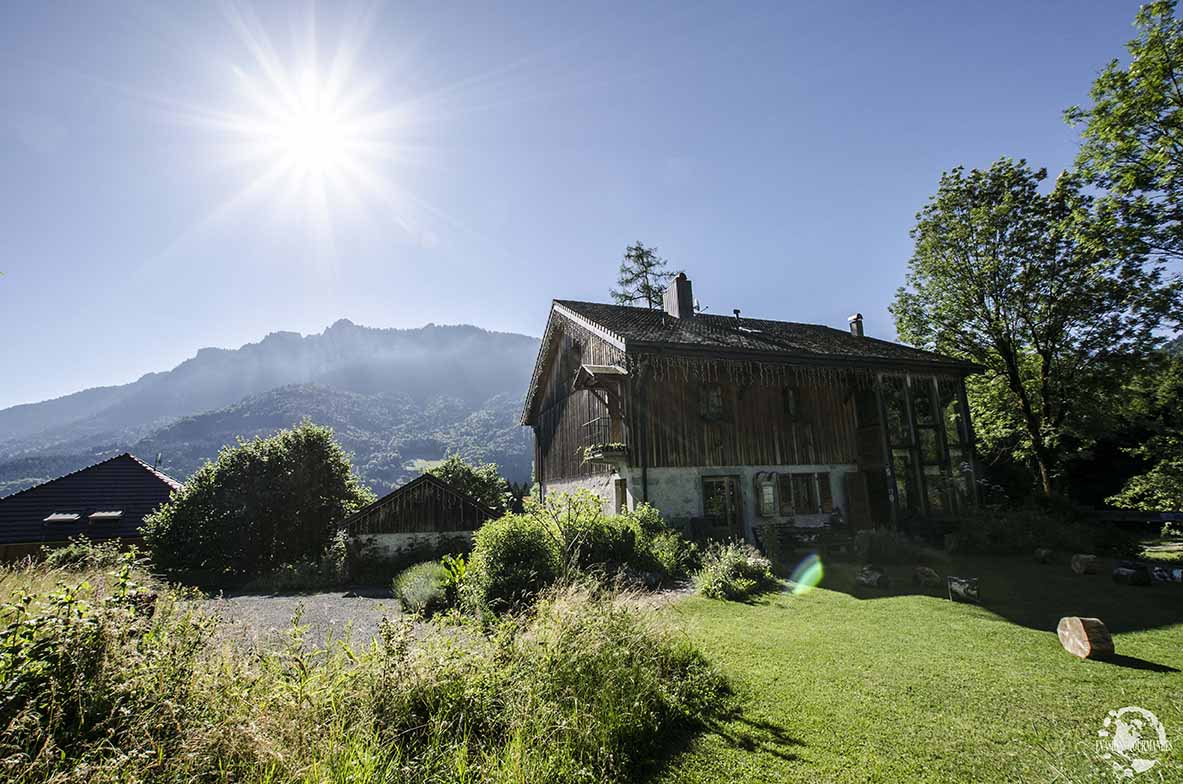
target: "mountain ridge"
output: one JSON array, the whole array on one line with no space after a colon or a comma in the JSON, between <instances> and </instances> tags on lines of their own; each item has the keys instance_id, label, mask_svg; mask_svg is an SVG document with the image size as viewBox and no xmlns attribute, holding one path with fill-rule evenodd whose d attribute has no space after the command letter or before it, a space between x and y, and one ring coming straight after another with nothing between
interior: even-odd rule
<instances>
[{"instance_id":1,"label":"mountain ridge","mask_svg":"<svg viewBox=\"0 0 1183 784\"><path fill-rule=\"evenodd\" d=\"M427 325L415 328L372 328L340 318L322 332L305 335L281 330L235 349L205 347L170 370L147 373L129 384L90 388L39 403L26 403L0 410L0 496L67 469L72 470L116 450L139 449L146 461L162 450L181 480L218 451L214 439L236 435L251 437L267 432L256 425L266 420L276 427L293 424L306 416L339 426L356 447L363 477L378 489L407 479L406 462L439 458L441 452L458 451L473 459L496 459L517 482L528 479L528 443L518 435L516 417L540 342L531 336L486 330L473 325ZM404 455L398 447L418 444ZM231 434L228 421L244 432Z\"/></svg>"}]
</instances>

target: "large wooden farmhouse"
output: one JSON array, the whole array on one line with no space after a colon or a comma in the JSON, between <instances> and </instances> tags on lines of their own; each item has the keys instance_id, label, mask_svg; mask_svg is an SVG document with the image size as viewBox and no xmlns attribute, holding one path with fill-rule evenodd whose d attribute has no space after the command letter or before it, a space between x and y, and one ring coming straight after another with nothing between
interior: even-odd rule
<instances>
[{"instance_id":1,"label":"large wooden farmhouse","mask_svg":"<svg viewBox=\"0 0 1183 784\"><path fill-rule=\"evenodd\" d=\"M750 537L760 521L819 526L841 518L853 528L888 525L907 528L952 518L974 502L972 438L963 381L976 367L948 357L863 335L862 316L851 317L849 331L816 325L696 313L689 279L679 274L666 293L664 310L559 300L553 302L525 404L523 420L535 433L535 474L544 494L586 488L599 495L610 512L648 500L672 520L692 520L715 536Z\"/></svg>"}]
</instances>

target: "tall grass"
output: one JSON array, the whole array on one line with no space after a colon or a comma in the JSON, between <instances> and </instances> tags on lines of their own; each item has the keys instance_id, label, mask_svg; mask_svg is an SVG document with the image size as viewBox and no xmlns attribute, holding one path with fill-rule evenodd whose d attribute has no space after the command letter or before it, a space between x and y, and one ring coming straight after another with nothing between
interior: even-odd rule
<instances>
[{"instance_id":1,"label":"tall grass","mask_svg":"<svg viewBox=\"0 0 1183 784\"><path fill-rule=\"evenodd\" d=\"M471 623L422 633L407 622L383 622L380 638L364 646L307 647L297 618L285 648L260 652L211 642L214 623L183 596L142 580L126 565L109 573L74 575L75 583L47 589L36 568L0 577L10 589L23 576L38 593L15 592L0 610L0 780L19 782L408 782L604 782L629 780L646 760L657 754L672 730L706 720L722 709L726 689L721 677L691 644L655 628L639 612L611 599L570 589L547 592L528 614L502 619L490 628Z\"/></svg>"}]
</instances>

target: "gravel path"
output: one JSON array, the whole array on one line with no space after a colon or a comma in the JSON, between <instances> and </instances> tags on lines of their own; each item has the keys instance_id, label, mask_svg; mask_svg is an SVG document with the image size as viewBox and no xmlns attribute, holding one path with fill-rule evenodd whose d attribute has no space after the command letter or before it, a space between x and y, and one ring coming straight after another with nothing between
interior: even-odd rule
<instances>
[{"instance_id":1,"label":"gravel path","mask_svg":"<svg viewBox=\"0 0 1183 784\"><path fill-rule=\"evenodd\" d=\"M350 592L332 592L291 595L242 595L213 598L202 602L203 608L222 619L217 632L219 638L253 647L274 648L283 646L287 641L294 616L301 611L300 625L308 627L305 633L305 643L311 647L323 647L328 641L348 638L352 645L365 645L377 636L379 624L383 617L398 618L401 614L397 601L389 596L365 596Z\"/></svg>"},{"instance_id":2,"label":"gravel path","mask_svg":"<svg viewBox=\"0 0 1183 784\"><path fill-rule=\"evenodd\" d=\"M329 641L347 638L353 646L364 646L378 636L379 623L384 617L394 619L402 615L396 600L388 595L360 595L351 591L280 595L255 594L223 596L204 600L200 603L203 608L221 619L216 638L250 647L275 650L288 642L293 618L301 611L299 625L307 627L304 638L306 647L324 647ZM645 610L659 609L692 593L692 588L688 584L657 592L626 593L621 597L624 602ZM424 623L419 631L426 632L428 625Z\"/></svg>"}]
</instances>

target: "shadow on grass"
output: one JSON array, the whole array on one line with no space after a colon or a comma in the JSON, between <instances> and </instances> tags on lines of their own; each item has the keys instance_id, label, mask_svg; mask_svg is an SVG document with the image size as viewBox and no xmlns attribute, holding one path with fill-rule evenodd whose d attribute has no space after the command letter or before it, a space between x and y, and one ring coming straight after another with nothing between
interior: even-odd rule
<instances>
[{"instance_id":1,"label":"shadow on grass","mask_svg":"<svg viewBox=\"0 0 1183 784\"><path fill-rule=\"evenodd\" d=\"M981 607L1023 627L1054 632L1060 618L1067 616L1096 617L1102 619L1112 632L1119 633L1183 624L1183 583L1156 583L1150 586L1133 586L1114 583L1110 577L1116 559L1100 559L1098 574L1076 575L1069 567L1070 553L1058 553L1051 564L1038 564L1025 557L962 557L939 554L923 562L941 574L980 578ZM916 586L912 581L913 565L884 565L892 583L885 589L858 586L854 578L861 565L852 562L832 561L824 564L827 573L821 587L866 600L915 595L925 595L948 600L944 585L935 589Z\"/></svg>"},{"instance_id":2,"label":"shadow on grass","mask_svg":"<svg viewBox=\"0 0 1183 784\"><path fill-rule=\"evenodd\" d=\"M746 717L742 710L737 708L693 726L686 727L667 736L661 752L642 768L636 780L646 782L656 780L689 749L691 741L698 737L707 736L717 738L729 747L750 753L770 755L784 761L796 761L801 758L791 749L804 746L804 742L790 735L785 727L777 723Z\"/></svg>"},{"instance_id":3,"label":"shadow on grass","mask_svg":"<svg viewBox=\"0 0 1183 784\"><path fill-rule=\"evenodd\" d=\"M1161 673L1176 673L1181 671L1179 669L1166 665L1160 664L1136 657L1119 654L1098 660L1101 664L1107 664L1130 669L1149 671Z\"/></svg>"}]
</instances>

